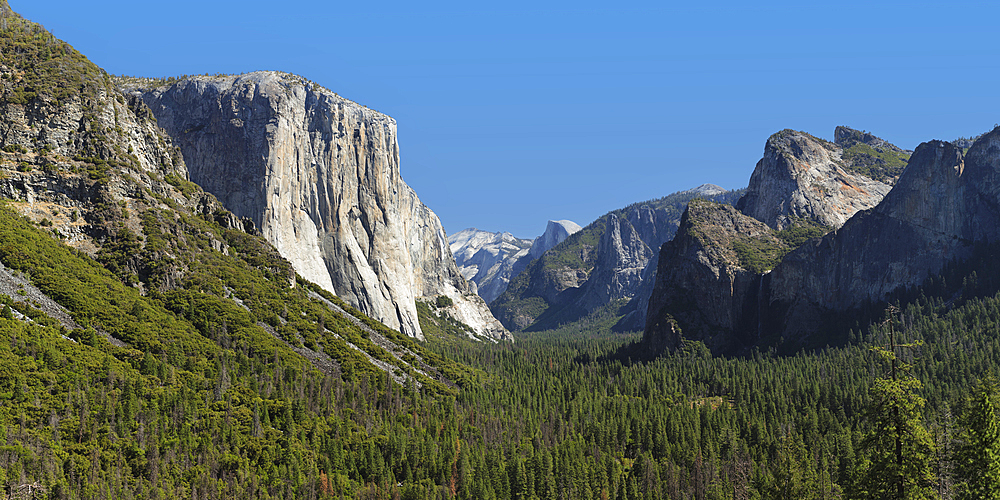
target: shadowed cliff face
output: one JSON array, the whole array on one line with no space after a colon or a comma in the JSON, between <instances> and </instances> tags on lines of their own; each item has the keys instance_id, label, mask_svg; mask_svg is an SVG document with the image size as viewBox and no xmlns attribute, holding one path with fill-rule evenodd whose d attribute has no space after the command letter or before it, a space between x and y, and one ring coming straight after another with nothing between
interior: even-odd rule
<instances>
[{"instance_id":1,"label":"shadowed cliff face","mask_svg":"<svg viewBox=\"0 0 1000 500\"><path fill-rule=\"evenodd\" d=\"M761 287L761 275L749 269L754 266L748 249L779 252L787 248L768 226L741 213L731 206L698 200L689 203L676 237L663 245L660 251L654 289L648 304L644 343L657 349L678 347L680 341L679 330L689 339L704 340L712 349L730 351L754 341L746 336L756 337L755 328L748 328L747 323L757 323L756 299Z\"/></svg>"},{"instance_id":2,"label":"shadowed cliff face","mask_svg":"<svg viewBox=\"0 0 1000 500\"><path fill-rule=\"evenodd\" d=\"M438 217L422 203L400 176L396 123L392 118L347 100L292 75L262 71L242 76L199 77L156 89L134 91L152 109L158 121L181 148L192 180L217 196L233 213L251 218L262 233L302 276L323 286L371 316L407 334L422 337L414 300L446 295L456 303L451 314L474 329L477 334L500 338L507 333L458 272Z\"/></svg>"},{"instance_id":3,"label":"shadowed cliff face","mask_svg":"<svg viewBox=\"0 0 1000 500\"><path fill-rule=\"evenodd\" d=\"M721 297L742 288L734 285L738 280L721 279L721 274L685 281L686 269L701 270L703 275L711 268L701 256L711 256L709 249L692 244L698 241L680 236L663 248L656 290L651 298L646 333L647 344L668 347L677 345L672 327L679 324L686 338L710 341L717 335L753 336L754 332L795 345L820 345L828 340L815 336L824 334L824 322L885 300L889 294L920 285L930 276L936 275L950 262L963 262L973 255L975 244L1000 242L1000 128L977 139L964 159L961 150L953 144L934 140L920 145L909 159L909 163L892 189L876 207L859 212L840 227L820 238L813 239L787 254L773 270L758 280L759 287L742 299L705 307L699 293L713 293ZM699 322L689 320L680 300L694 296ZM731 323L711 320L714 314L733 319ZM717 328L700 328L703 323Z\"/></svg>"},{"instance_id":4,"label":"shadowed cliff face","mask_svg":"<svg viewBox=\"0 0 1000 500\"><path fill-rule=\"evenodd\" d=\"M918 147L896 186L876 209L858 214L836 232L802 246L790 254L775 268L771 285L772 300L793 305L792 309L808 306L836 310L846 310L868 301L878 301L897 288L918 285L930 274L937 273L949 260L967 258L974 240L986 239L986 234L977 234L970 225L977 201L967 196L967 182L963 175L964 165L960 151L949 143L933 140ZM789 324L785 329L790 332L813 330L810 324Z\"/></svg>"}]
</instances>

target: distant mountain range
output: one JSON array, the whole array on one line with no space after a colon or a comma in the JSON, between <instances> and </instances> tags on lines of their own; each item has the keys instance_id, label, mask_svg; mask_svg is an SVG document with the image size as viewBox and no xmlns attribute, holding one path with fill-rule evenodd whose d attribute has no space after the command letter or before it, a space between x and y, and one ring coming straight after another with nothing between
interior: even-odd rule
<instances>
[{"instance_id":1,"label":"distant mountain range","mask_svg":"<svg viewBox=\"0 0 1000 500\"><path fill-rule=\"evenodd\" d=\"M532 240L520 239L507 232L499 232L493 233L472 228L466 229L448 237L449 245L461 273L465 278L476 285L475 291L487 301L491 302L505 290L511 278L521 272L531 260L538 258L545 252L582 228L574 222L566 220L553 221L549 220L544 234Z\"/></svg>"},{"instance_id":2,"label":"distant mountain range","mask_svg":"<svg viewBox=\"0 0 1000 500\"><path fill-rule=\"evenodd\" d=\"M554 328L613 308L612 315L620 318L618 329L642 329L645 317L645 299L652 288L651 278L655 272L657 249L673 237L686 204L692 199L705 198L734 204L743 191L728 191L718 186L706 184L696 188L680 192L658 199L634 204L608 213L581 229L530 262L523 271L512 278L506 290L489 304L494 314L509 330L540 330Z\"/></svg>"}]
</instances>

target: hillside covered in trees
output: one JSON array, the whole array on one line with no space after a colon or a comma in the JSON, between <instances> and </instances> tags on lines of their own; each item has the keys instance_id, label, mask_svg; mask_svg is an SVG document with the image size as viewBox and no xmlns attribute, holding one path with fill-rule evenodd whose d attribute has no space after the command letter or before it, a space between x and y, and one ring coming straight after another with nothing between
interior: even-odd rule
<instances>
[{"instance_id":1,"label":"hillside covered in trees","mask_svg":"<svg viewBox=\"0 0 1000 500\"><path fill-rule=\"evenodd\" d=\"M1000 490L1000 419L996 368L1000 362L1000 274L996 247L978 247L976 257L894 297L888 313L881 304L842 322L844 343L786 354L758 349L739 357L714 356L703 342L685 341L681 348L650 360L637 332L613 333L617 312L599 311L560 329L520 333L513 342L473 342L449 312L450 300L418 303L424 342L390 330L304 278L246 223L184 177L183 162L140 102L130 101L114 87L113 80L68 45L13 12L0 0L1 119L13 125L0 154L0 311L0 494L7 498L604 499L672 499L995 498ZM76 119L60 135L44 135L16 120L26 111ZM593 244L600 236L592 231L565 245Z\"/></svg>"}]
</instances>

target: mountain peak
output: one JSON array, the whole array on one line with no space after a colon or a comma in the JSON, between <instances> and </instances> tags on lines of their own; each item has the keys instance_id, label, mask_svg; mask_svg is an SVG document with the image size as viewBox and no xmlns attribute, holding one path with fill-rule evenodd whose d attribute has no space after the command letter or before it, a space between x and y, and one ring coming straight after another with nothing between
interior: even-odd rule
<instances>
[{"instance_id":1,"label":"mountain peak","mask_svg":"<svg viewBox=\"0 0 1000 500\"><path fill-rule=\"evenodd\" d=\"M864 144L877 149L899 152L907 152L907 151L892 144L885 140L866 131L861 131L845 126L836 126L834 134L836 144L844 148L849 148L857 144Z\"/></svg>"},{"instance_id":2,"label":"mountain peak","mask_svg":"<svg viewBox=\"0 0 1000 500\"><path fill-rule=\"evenodd\" d=\"M533 242L529 253L533 259L537 259L547 251L563 241L571 235L581 230L583 228L573 221L565 220L549 220L545 232L537 238Z\"/></svg>"},{"instance_id":3,"label":"mountain peak","mask_svg":"<svg viewBox=\"0 0 1000 500\"><path fill-rule=\"evenodd\" d=\"M878 153L869 146L862 146L863 151L846 150L838 144L829 142L806 133L786 129L771 136L766 143L763 157L757 164L751 177L747 193L737 205L742 212L780 230L793 225L796 220L805 219L825 226L839 227L856 212L873 207L889 192L890 186L863 173L874 169ZM852 129L838 128L842 138L847 137ZM860 167L862 155L868 166L867 171Z\"/></svg>"},{"instance_id":4,"label":"mountain peak","mask_svg":"<svg viewBox=\"0 0 1000 500\"><path fill-rule=\"evenodd\" d=\"M688 192L703 196L713 196L727 192L727 190L715 184L706 183L686 191Z\"/></svg>"}]
</instances>

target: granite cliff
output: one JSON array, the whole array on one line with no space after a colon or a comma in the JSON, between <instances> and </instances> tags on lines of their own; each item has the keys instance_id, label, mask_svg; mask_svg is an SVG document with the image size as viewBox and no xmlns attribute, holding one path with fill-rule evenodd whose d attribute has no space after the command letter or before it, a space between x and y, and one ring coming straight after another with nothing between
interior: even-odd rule
<instances>
[{"instance_id":1,"label":"granite cliff","mask_svg":"<svg viewBox=\"0 0 1000 500\"><path fill-rule=\"evenodd\" d=\"M730 192L713 185L706 185L658 199L631 205L604 215L533 261L511 281L506 291L491 303L491 309L504 325L513 330L539 330L552 328L606 311L620 318L617 329L640 329L645 321L646 308L638 306L648 294L643 287L652 285L650 279L655 272L657 249L674 236L685 205L692 199L703 197L733 202L741 192Z\"/></svg>"},{"instance_id":2,"label":"granite cliff","mask_svg":"<svg viewBox=\"0 0 1000 500\"><path fill-rule=\"evenodd\" d=\"M477 293L488 303L497 298L507 287L511 278L520 273L532 260L537 258L572 234L582 229L578 224L567 220L553 221L549 220L544 234L532 240L520 239L507 232L492 233L471 228L456 233L448 237L450 248L455 257L459 270L466 279L475 284Z\"/></svg>"},{"instance_id":3,"label":"granite cliff","mask_svg":"<svg viewBox=\"0 0 1000 500\"><path fill-rule=\"evenodd\" d=\"M745 337L750 326L757 326L756 305L763 278L761 271L768 261L788 251L788 245L771 228L727 205L694 199L685 210L677 236L661 247L654 289L649 300L644 342L659 352L665 347L676 348L681 342L680 331L687 338L703 340L713 349L729 350L732 346L752 343L755 339Z\"/></svg>"},{"instance_id":4,"label":"granite cliff","mask_svg":"<svg viewBox=\"0 0 1000 500\"><path fill-rule=\"evenodd\" d=\"M770 327L790 338L805 338L819 331L815 322L827 314L856 309L868 303L879 303L895 291L921 285L927 278L935 275L951 262L962 262L971 256L977 243L996 243L1000 238L1000 129L977 139L964 158L961 149L948 142L932 141L919 145L895 187L877 207L857 215L836 232L808 243L787 256L772 274L768 307L779 313Z\"/></svg>"},{"instance_id":5,"label":"granite cliff","mask_svg":"<svg viewBox=\"0 0 1000 500\"><path fill-rule=\"evenodd\" d=\"M971 257L978 245L991 245L1000 240L1000 128L978 138L965 155L955 144L935 140L920 145L908 158L908 164L889 193L873 208L859 211L841 226L821 237L799 242L794 227L773 233L791 249L743 279L751 284L736 287L737 280L712 271L722 268L704 247L704 239L693 238L692 231L684 231L662 249L656 287L651 299L645 335L645 345L657 348L676 346L681 337L704 341L718 350L737 350L759 343L799 346L844 341L845 332L839 332L831 339L826 325L926 282L951 263L960 263ZM795 216L841 213L842 200L833 199L833 209L789 213ZM888 150L893 150L869 134L860 138ZM693 211L685 218L696 229L696 220L706 220ZM707 297L741 296L717 305ZM768 184L767 175L779 175L772 171L759 176L757 186ZM751 213L777 214L777 210L746 210ZM770 208L780 207L791 197L771 203ZM717 231L733 225L710 223ZM838 131L838 139L859 136ZM684 280L699 273L705 276L697 280ZM685 304L684 297L703 297ZM780 221L782 214L767 220Z\"/></svg>"},{"instance_id":6,"label":"granite cliff","mask_svg":"<svg viewBox=\"0 0 1000 500\"><path fill-rule=\"evenodd\" d=\"M863 155L845 154L845 149L841 144L828 142L803 132L784 130L771 136L766 143L763 157L757 164L751 176L746 194L736 206L744 213L778 230L792 226L796 221L804 220L827 227L839 227L856 212L873 207L889 192L891 186L868 177L854 167L855 159ZM846 127L838 127L836 135L851 146L866 144L862 140L877 144L880 139L870 135L855 138ZM857 160L858 165L869 157Z\"/></svg>"},{"instance_id":7,"label":"granite cliff","mask_svg":"<svg viewBox=\"0 0 1000 500\"><path fill-rule=\"evenodd\" d=\"M232 214L212 195L191 182L182 154L139 96L121 91L122 79L111 77L66 43L11 11L4 0L0 0L0 157L0 240L0 293L26 324L44 325L55 319L58 350L94 360L94 353L127 366L139 359L158 360L185 371L199 363L224 366L234 352L260 366L275 362L302 373L315 369L332 376L367 373L446 391L454 384L424 360L419 344L352 309L331 294L296 275L291 264L258 235L255 221ZM197 369L182 377L195 393L212 385ZM35 313L21 297L29 298L39 311Z\"/></svg>"},{"instance_id":8,"label":"granite cliff","mask_svg":"<svg viewBox=\"0 0 1000 500\"><path fill-rule=\"evenodd\" d=\"M375 318L411 336L422 337L415 302L447 295L453 302L449 314L472 328L474 334L495 339L508 334L457 270L439 219L402 180L395 120L291 74L262 72L237 76L197 77L158 87L133 86L131 96L142 99L182 151L191 179L218 197L234 214L253 220L257 228L300 273Z\"/></svg>"}]
</instances>

